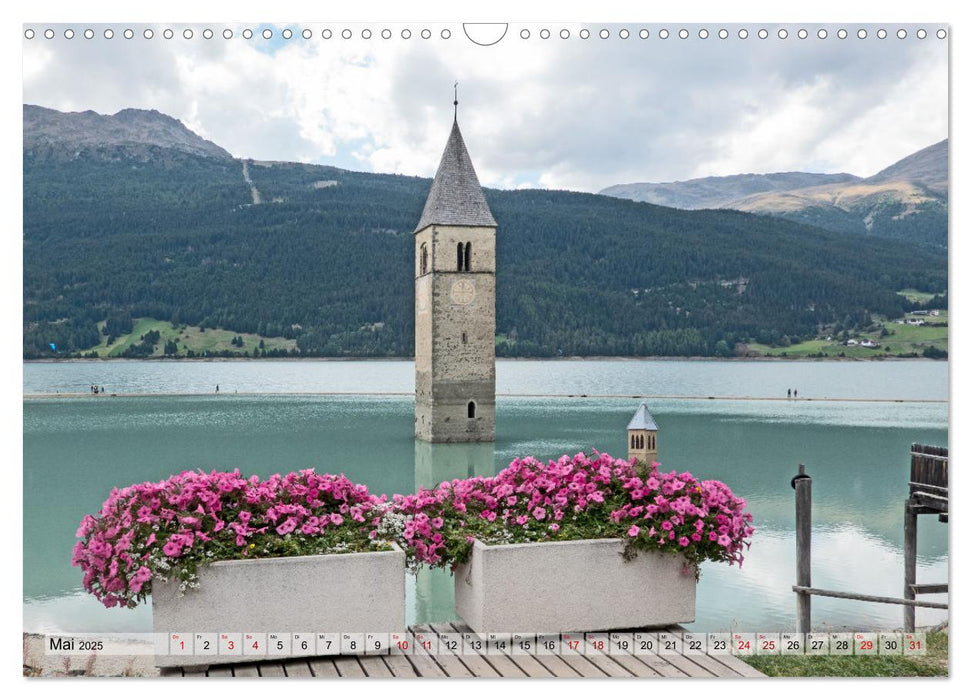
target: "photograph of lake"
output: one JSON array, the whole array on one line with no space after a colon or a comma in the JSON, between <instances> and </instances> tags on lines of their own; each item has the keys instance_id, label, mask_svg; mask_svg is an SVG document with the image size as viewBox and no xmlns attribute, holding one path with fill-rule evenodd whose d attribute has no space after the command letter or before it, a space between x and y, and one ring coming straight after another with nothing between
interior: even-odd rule
<instances>
[{"instance_id":1,"label":"photograph of lake","mask_svg":"<svg viewBox=\"0 0 971 700\"><path fill-rule=\"evenodd\" d=\"M897 597L903 582L903 516L911 443L948 444L948 363L922 360L859 362L583 359L579 361L497 361L497 435L495 444L443 445L415 441L412 361L148 361L33 363L24 364L24 629L33 632L151 631L151 606L109 610L83 591L79 571L70 565L75 530L84 514L95 512L114 486L163 479L182 470L233 470L261 476L307 468L344 474L379 494L407 493L454 478L495 473L517 456L534 455L542 459L595 450L626 458L626 426L643 395L646 399L657 422L661 470L689 470L701 478L722 479L749 503L757 534L741 568L709 563L701 567L696 622L685 627L699 631L793 630L795 626L795 555L792 477L802 462L814 481L813 583L826 588ZM899 628L902 614L897 606L817 597L813 602L814 628L840 630ZM424 569L407 583L408 624L456 618L450 573ZM947 526L934 520L920 522L918 581L948 580ZM917 625L932 625L947 619L946 611L917 609ZM97 383L110 395L69 397ZM800 399L785 398L794 386Z\"/></svg>"},{"instance_id":2,"label":"photograph of lake","mask_svg":"<svg viewBox=\"0 0 971 700\"><path fill-rule=\"evenodd\" d=\"M712 3L713 18L668 22L666 8L654 20L466 22L407 18L400 2L391 18L346 21L30 22L22 24L21 169L21 311L23 670L24 677L613 678L909 677L950 675L952 570L948 464L957 387L952 261L951 25L943 21L723 20L732 10Z\"/></svg>"}]
</instances>

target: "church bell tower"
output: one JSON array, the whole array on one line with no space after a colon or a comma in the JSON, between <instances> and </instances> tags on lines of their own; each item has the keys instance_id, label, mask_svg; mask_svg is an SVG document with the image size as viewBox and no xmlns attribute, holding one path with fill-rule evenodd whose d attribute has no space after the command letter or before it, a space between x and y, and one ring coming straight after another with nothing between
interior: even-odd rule
<instances>
[{"instance_id":1,"label":"church bell tower","mask_svg":"<svg viewBox=\"0 0 971 700\"><path fill-rule=\"evenodd\" d=\"M457 98L456 117L415 233L415 348L416 388L415 437L428 442L495 442L495 367L496 223L487 204L457 122Z\"/></svg>"},{"instance_id":2,"label":"church bell tower","mask_svg":"<svg viewBox=\"0 0 971 700\"><path fill-rule=\"evenodd\" d=\"M648 409L646 403L642 403L627 426L628 438L628 461L637 462L642 469L649 472L652 464L658 461L657 439L658 425Z\"/></svg>"}]
</instances>

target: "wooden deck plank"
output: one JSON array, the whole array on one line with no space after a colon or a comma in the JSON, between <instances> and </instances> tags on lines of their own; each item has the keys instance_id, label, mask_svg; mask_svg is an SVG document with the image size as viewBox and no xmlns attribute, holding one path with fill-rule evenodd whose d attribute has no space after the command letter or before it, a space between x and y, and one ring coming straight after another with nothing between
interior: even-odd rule
<instances>
[{"instance_id":1,"label":"wooden deck plank","mask_svg":"<svg viewBox=\"0 0 971 700\"><path fill-rule=\"evenodd\" d=\"M563 661L562 657L555 655L535 655L537 661L550 671L553 677L558 678L577 678L581 677L577 671Z\"/></svg>"},{"instance_id":2,"label":"wooden deck plank","mask_svg":"<svg viewBox=\"0 0 971 700\"><path fill-rule=\"evenodd\" d=\"M258 664L259 673L261 677L286 677L286 675L282 662L278 661L268 661Z\"/></svg>"},{"instance_id":3,"label":"wooden deck plank","mask_svg":"<svg viewBox=\"0 0 971 700\"><path fill-rule=\"evenodd\" d=\"M486 659L476 653L464 653L458 656L462 662L468 669L474 677L487 678L497 678L502 676L490 665ZM434 633L444 634L460 634L452 627L446 623L436 623L427 625Z\"/></svg>"},{"instance_id":4,"label":"wooden deck plank","mask_svg":"<svg viewBox=\"0 0 971 700\"><path fill-rule=\"evenodd\" d=\"M415 678L419 677L414 667L404 654L398 653L394 653L384 658L384 660L394 677L399 678Z\"/></svg>"},{"instance_id":5,"label":"wooden deck plank","mask_svg":"<svg viewBox=\"0 0 971 700\"><path fill-rule=\"evenodd\" d=\"M477 652L476 655L483 659L502 677L523 678L527 677L526 673L508 657L504 655L490 655ZM463 634L473 632L463 621L448 622L448 624L454 631ZM464 651L468 654L469 650Z\"/></svg>"},{"instance_id":6,"label":"wooden deck plank","mask_svg":"<svg viewBox=\"0 0 971 700\"><path fill-rule=\"evenodd\" d=\"M252 663L245 664L241 664L232 666L234 677L259 677L259 672L256 664Z\"/></svg>"},{"instance_id":7,"label":"wooden deck plank","mask_svg":"<svg viewBox=\"0 0 971 700\"><path fill-rule=\"evenodd\" d=\"M700 665L691 660L692 657L688 657L680 654L662 655L662 658L669 662L668 663L682 671L686 675L693 678L702 677L708 678L715 677L715 674L709 671Z\"/></svg>"},{"instance_id":8,"label":"wooden deck plank","mask_svg":"<svg viewBox=\"0 0 971 700\"><path fill-rule=\"evenodd\" d=\"M459 656L450 651L439 648L437 653L433 655L429 654L442 669L448 677L459 678L470 678L475 676ZM413 633L418 633L435 636L438 633L429 625L417 625L410 628Z\"/></svg>"},{"instance_id":9,"label":"wooden deck plank","mask_svg":"<svg viewBox=\"0 0 971 700\"><path fill-rule=\"evenodd\" d=\"M641 661L636 656L629 654L618 654L616 655L609 655L609 658L617 664L626 669L632 676L640 678L656 678L661 677L660 673Z\"/></svg>"},{"instance_id":10,"label":"wooden deck plank","mask_svg":"<svg viewBox=\"0 0 971 700\"><path fill-rule=\"evenodd\" d=\"M358 656L336 656L333 661L336 668L341 677L360 678L366 677Z\"/></svg>"},{"instance_id":11,"label":"wooden deck plank","mask_svg":"<svg viewBox=\"0 0 971 700\"><path fill-rule=\"evenodd\" d=\"M726 655L724 656L713 656L711 657L735 672L740 676L746 678L763 678L768 676L746 663L741 659L732 655Z\"/></svg>"},{"instance_id":12,"label":"wooden deck plank","mask_svg":"<svg viewBox=\"0 0 971 700\"><path fill-rule=\"evenodd\" d=\"M449 677L469 678L474 677L498 677L497 673L487 664L483 663L478 655L457 654L440 646L435 659L445 670ZM427 634L454 633L451 629L438 625L428 624L416 628ZM480 676L477 669L486 675Z\"/></svg>"},{"instance_id":13,"label":"wooden deck plank","mask_svg":"<svg viewBox=\"0 0 971 700\"><path fill-rule=\"evenodd\" d=\"M656 654L649 654L645 655L635 655L636 659L656 672L662 677L671 678L680 678L687 677L687 674L671 664L662 657Z\"/></svg>"},{"instance_id":14,"label":"wooden deck plank","mask_svg":"<svg viewBox=\"0 0 971 700\"><path fill-rule=\"evenodd\" d=\"M289 660L282 663L287 676L288 677L313 677L307 660Z\"/></svg>"},{"instance_id":15,"label":"wooden deck plank","mask_svg":"<svg viewBox=\"0 0 971 700\"><path fill-rule=\"evenodd\" d=\"M609 677L621 677L626 678L633 677L632 673L612 659L609 655L601 654L585 654L584 657L594 665L604 672Z\"/></svg>"},{"instance_id":16,"label":"wooden deck plank","mask_svg":"<svg viewBox=\"0 0 971 700\"><path fill-rule=\"evenodd\" d=\"M443 648L434 655L415 647L410 654L402 653L368 656L341 656L265 661L248 660L244 663L211 666L207 670L176 668L160 669L160 675L168 677L309 677L346 678L487 677L598 677L681 677L756 678L765 676L738 657L727 655L644 655L610 654L519 655L511 652L495 655L468 649L460 654ZM435 634L464 634L472 631L461 620L408 627L412 633ZM676 625L666 628L670 632L683 633L685 628Z\"/></svg>"},{"instance_id":17,"label":"wooden deck plank","mask_svg":"<svg viewBox=\"0 0 971 700\"><path fill-rule=\"evenodd\" d=\"M444 678L448 677L442 668L436 663L434 659L425 652L419 650L412 654L408 657L416 672L419 677L428 678Z\"/></svg>"},{"instance_id":18,"label":"wooden deck plank","mask_svg":"<svg viewBox=\"0 0 971 700\"><path fill-rule=\"evenodd\" d=\"M733 655L715 655L707 654L706 656L735 672L739 676L750 678L766 677L764 674L750 666L741 659ZM670 625L667 630L674 633L682 633L690 631L680 625ZM694 658L693 656L688 658Z\"/></svg>"},{"instance_id":19,"label":"wooden deck plank","mask_svg":"<svg viewBox=\"0 0 971 700\"><path fill-rule=\"evenodd\" d=\"M580 677L600 678L607 677L607 674L583 656L579 654L566 654L559 657L577 672Z\"/></svg>"},{"instance_id":20,"label":"wooden deck plank","mask_svg":"<svg viewBox=\"0 0 971 700\"><path fill-rule=\"evenodd\" d=\"M390 678L394 676L391 671L385 663L382 656L376 655L374 656L362 656L358 657L359 662L368 678Z\"/></svg>"},{"instance_id":21,"label":"wooden deck plank","mask_svg":"<svg viewBox=\"0 0 971 700\"><path fill-rule=\"evenodd\" d=\"M410 654L407 655L418 676L422 677L439 678L448 677L446 673L426 651L415 645ZM413 632L415 628L409 628L409 631Z\"/></svg>"},{"instance_id":22,"label":"wooden deck plank","mask_svg":"<svg viewBox=\"0 0 971 700\"><path fill-rule=\"evenodd\" d=\"M506 665L511 674L514 665L525 677L534 678L532 677L545 678L553 677L551 672L531 655L518 655L510 653L497 654L486 654L483 658L490 662L497 660L500 665ZM463 654L463 661L466 658L474 658L478 655ZM510 662L513 666L509 666Z\"/></svg>"},{"instance_id":23,"label":"wooden deck plank","mask_svg":"<svg viewBox=\"0 0 971 700\"><path fill-rule=\"evenodd\" d=\"M332 657L320 657L309 660L309 666L315 677L330 678L335 678L340 677L334 664Z\"/></svg>"},{"instance_id":24,"label":"wooden deck plank","mask_svg":"<svg viewBox=\"0 0 971 700\"><path fill-rule=\"evenodd\" d=\"M725 665L720 663L716 658L706 654L702 655L684 655L689 659L710 672L716 677L721 678L738 678L739 674L737 672Z\"/></svg>"},{"instance_id":25,"label":"wooden deck plank","mask_svg":"<svg viewBox=\"0 0 971 700\"><path fill-rule=\"evenodd\" d=\"M533 655L525 655L509 654L508 658L514 663L530 678L549 678L554 677L553 673Z\"/></svg>"}]
</instances>

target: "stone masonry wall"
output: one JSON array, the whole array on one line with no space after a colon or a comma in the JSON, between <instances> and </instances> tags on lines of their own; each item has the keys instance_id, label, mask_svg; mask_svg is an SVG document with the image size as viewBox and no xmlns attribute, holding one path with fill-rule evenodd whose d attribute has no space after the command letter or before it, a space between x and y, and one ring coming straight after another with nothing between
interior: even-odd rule
<instances>
[{"instance_id":1,"label":"stone masonry wall","mask_svg":"<svg viewBox=\"0 0 971 700\"><path fill-rule=\"evenodd\" d=\"M431 226L416 234L416 274L419 270L421 244L429 247L430 272L416 277L416 437L433 442L486 442L495 440L495 230L487 227L455 227ZM472 254L469 272L458 270L457 245L472 243ZM467 415L469 401L475 402L475 418L469 419ZM464 294L452 294L456 283L465 287Z\"/></svg>"}]
</instances>

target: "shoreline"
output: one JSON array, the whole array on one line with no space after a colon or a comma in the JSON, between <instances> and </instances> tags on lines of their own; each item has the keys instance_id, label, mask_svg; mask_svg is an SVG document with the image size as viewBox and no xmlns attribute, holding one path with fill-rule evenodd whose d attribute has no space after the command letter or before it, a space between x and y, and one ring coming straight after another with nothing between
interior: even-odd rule
<instances>
[{"instance_id":1,"label":"shoreline","mask_svg":"<svg viewBox=\"0 0 971 700\"><path fill-rule=\"evenodd\" d=\"M947 362L948 358L882 356L866 357L790 357L768 356L746 357L666 356L597 356L532 357L497 357L496 361L531 362L543 361L568 362L595 361L620 361L627 362L644 361L673 362L677 361L700 362L879 362L913 361ZM131 358L108 357L104 358L44 358L22 359L23 364L55 364L117 362L158 362L162 363L225 362L378 362L414 362L414 357L271 357L259 358L243 357L183 358L161 357Z\"/></svg>"},{"instance_id":2,"label":"shoreline","mask_svg":"<svg viewBox=\"0 0 971 700\"><path fill-rule=\"evenodd\" d=\"M496 393L497 398L570 399L610 399L734 401L815 402L948 404L950 399L919 399L842 397L800 397L718 396L681 395L613 394L542 394L520 393ZM22 395L23 400L54 399L76 399L178 397L192 398L211 397L285 397L289 396L310 397L315 396L326 397L355 396L388 397L413 397L414 392L356 392L348 391L328 392L324 391L310 392L283 391L279 392L140 392L95 394L80 392L35 393Z\"/></svg>"}]
</instances>

